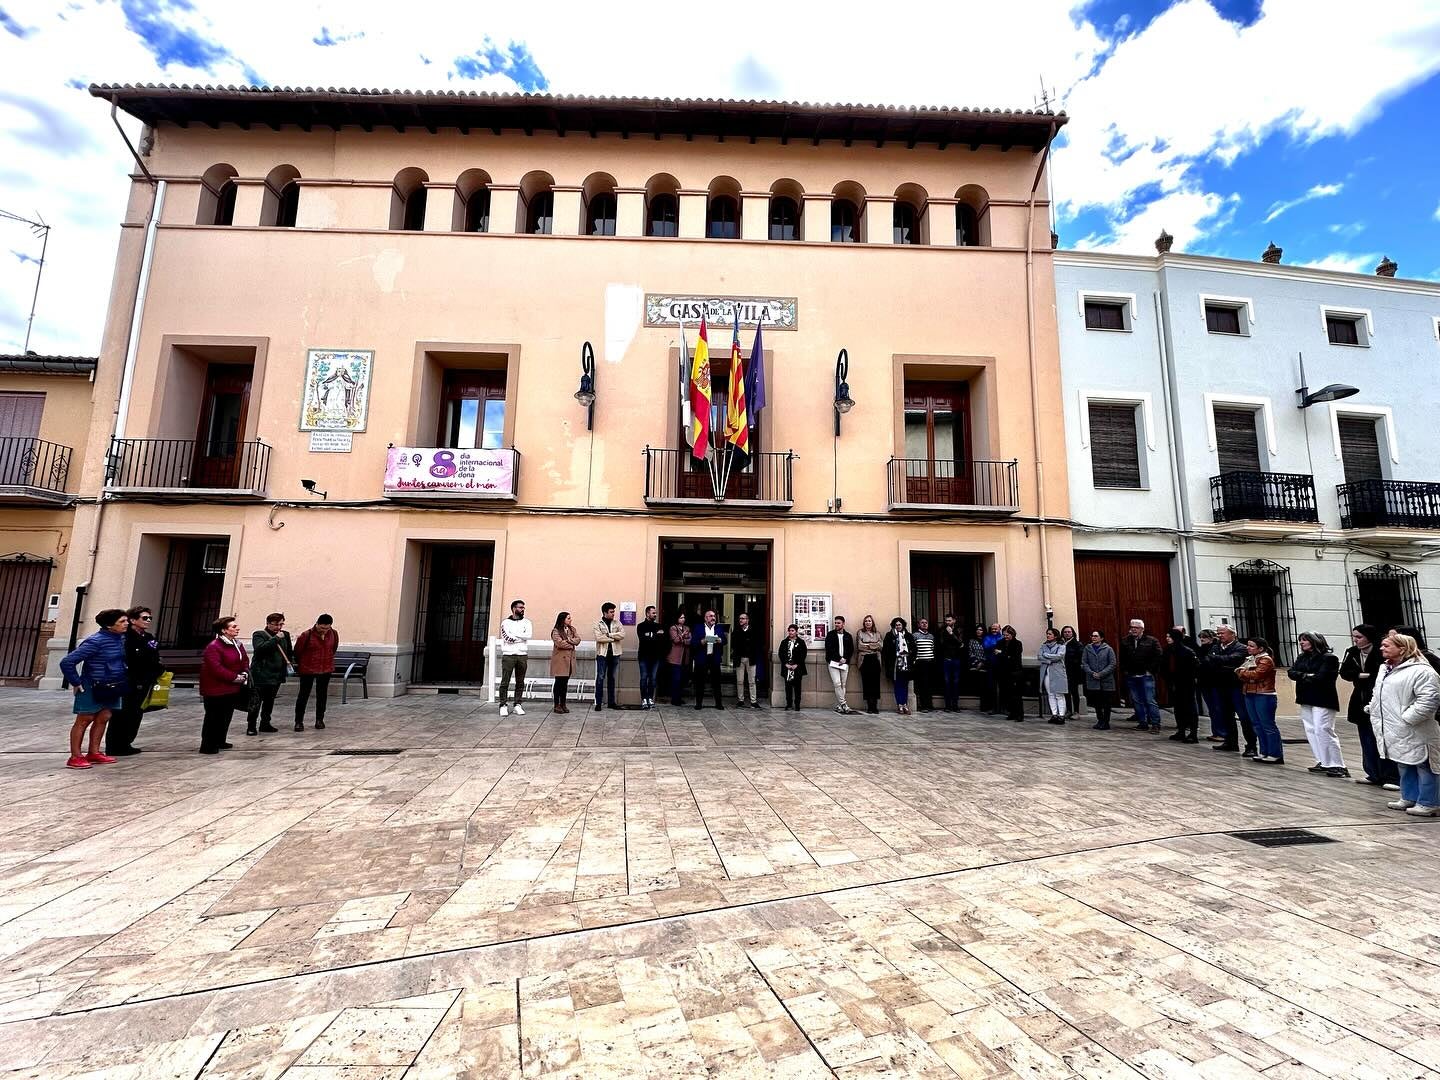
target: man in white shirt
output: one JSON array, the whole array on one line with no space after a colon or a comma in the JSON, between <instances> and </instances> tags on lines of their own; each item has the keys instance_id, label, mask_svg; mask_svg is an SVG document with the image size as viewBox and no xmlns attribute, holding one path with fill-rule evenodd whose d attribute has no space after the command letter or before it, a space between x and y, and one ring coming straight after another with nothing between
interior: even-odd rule
<instances>
[{"instance_id":1,"label":"man in white shirt","mask_svg":"<svg viewBox=\"0 0 1440 1080\"><path fill-rule=\"evenodd\" d=\"M522 704L527 667L528 644L533 634L532 624L525 616L525 603L521 600L514 600L510 607L510 615L500 623L499 633L501 657L501 674L499 692L499 712L502 717L509 715L508 688L512 674L515 680L515 700L514 711L516 715L524 715Z\"/></svg>"}]
</instances>

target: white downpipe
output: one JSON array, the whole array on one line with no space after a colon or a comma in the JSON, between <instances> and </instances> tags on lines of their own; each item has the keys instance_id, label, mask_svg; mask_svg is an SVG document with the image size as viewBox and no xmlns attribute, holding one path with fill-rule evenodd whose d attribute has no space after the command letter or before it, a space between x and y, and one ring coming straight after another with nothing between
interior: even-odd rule
<instances>
[{"instance_id":1,"label":"white downpipe","mask_svg":"<svg viewBox=\"0 0 1440 1080\"><path fill-rule=\"evenodd\" d=\"M1168 459L1177 532L1177 542L1182 610L1189 616L1192 612L1198 623L1199 614L1191 578L1191 563L1187 548L1189 527L1187 496L1180 470L1177 441L1178 424L1171 384L1172 367L1164 333L1162 306L1159 291L1152 293L1157 341L1161 364L1163 404L1166 428Z\"/></svg>"},{"instance_id":2,"label":"white downpipe","mask_svg":"<svg viewBox=\"0 0 1440 1080\"><path fill-rule=\"evenodd\" d=\"M127 420L145 306L159 220L163 210L167 187L166 180L158 180L148 222L134 305L132 311L121 385L111 440L122 437Z\"/></svg>"}]
</instances>

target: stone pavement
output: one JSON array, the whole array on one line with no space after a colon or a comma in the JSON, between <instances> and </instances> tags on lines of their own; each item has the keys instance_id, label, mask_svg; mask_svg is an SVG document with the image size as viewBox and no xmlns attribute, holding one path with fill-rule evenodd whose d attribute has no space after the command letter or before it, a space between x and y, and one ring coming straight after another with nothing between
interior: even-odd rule
<instances>
[{"instance_id":1,"label":"stone pavement","mask_svg":"<svg viewBox=\"0 0 1440 1080\"><path fill-rule=\"evenodd\" d=\"M420 696L333 706L328 730L245 738L220 758L198 756L199 702L186 692L142 727L143 755L82 773L63 770L67 699L55 693L0 691L7 750L0 758L0 1075L21 1077L330 1078L801 1076L1440 1078L1439 825L1386 811L1387 792L1306 773L1305 746L1288 746L1289 766L1267 767L1117 726L1113 732L938 713L911 717L678 709L552 715L539 704L504 720L474 697ZM1306 827L1338 842L1266 849L1227 834L1280 827ZM398 756L332 756L333 749L403 748Z\"/></svg>"}]
</instances>

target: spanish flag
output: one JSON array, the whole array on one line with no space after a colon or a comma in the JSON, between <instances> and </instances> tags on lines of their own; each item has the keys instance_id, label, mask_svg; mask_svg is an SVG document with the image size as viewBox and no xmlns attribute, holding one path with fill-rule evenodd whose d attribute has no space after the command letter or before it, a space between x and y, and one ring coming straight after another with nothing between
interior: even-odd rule
<instances>
[{"instance_id":1,"label":"spanish flag","mask_svg":"<svg viewBox=\"0 0 1440 1080\"><path fill-rule=\"evenodd\" d=\"M705 459L709 453L711 433L711 379L706 324L703 316L689 374L689 397L691 416L688 438L695 459Z\"/></svg>"},{"instance_id":2,"label":"spanish flag","mask_svg":"<svg viewBox=\"0 0 1440 1080\"><path fill-rule=\"evenodd\" d=\"M730 362L729 387L725 432L725 438L732 451L732 466L738 464L743 468L748 462L750 450L749 430L750 426L747 403L747 384L745 364L738 336L738 310L734 327Z\"/></svg>"}]
</instances>

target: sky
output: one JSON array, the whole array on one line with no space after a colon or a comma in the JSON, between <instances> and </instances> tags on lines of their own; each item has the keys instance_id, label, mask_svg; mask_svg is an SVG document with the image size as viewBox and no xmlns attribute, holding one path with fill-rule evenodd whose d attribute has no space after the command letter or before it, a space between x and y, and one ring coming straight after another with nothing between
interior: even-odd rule
<instances>
[{"instance_id":1,"label":"sky","mask_svg":"<svg viewBox=\"0 0 1440 1080\"><path fill-rule=\"evenodd\" d=\"M0 0L0 211L51 226L30 347L37 352L92 355L98 351L132 162L104 104L85 92L90 82L365 87L1033 108L1044 99L1071 116L1053 155L1052 188L1061 247L1149 254L1162 227L1175 237L1175 250L1254 260L1271 240L1285 249L1285 262L1369 273L1384 255L1400 263L1400 276L1440 281L1440 141L1432 137L1440 92L1440 0L1037 0L914 2L902 8L762 4L735 0L721 6L625 2L514 4L354 0ZM24 344L41 245L39 230L0 216L0 353Z\"/></svg>"}]
</instances>

